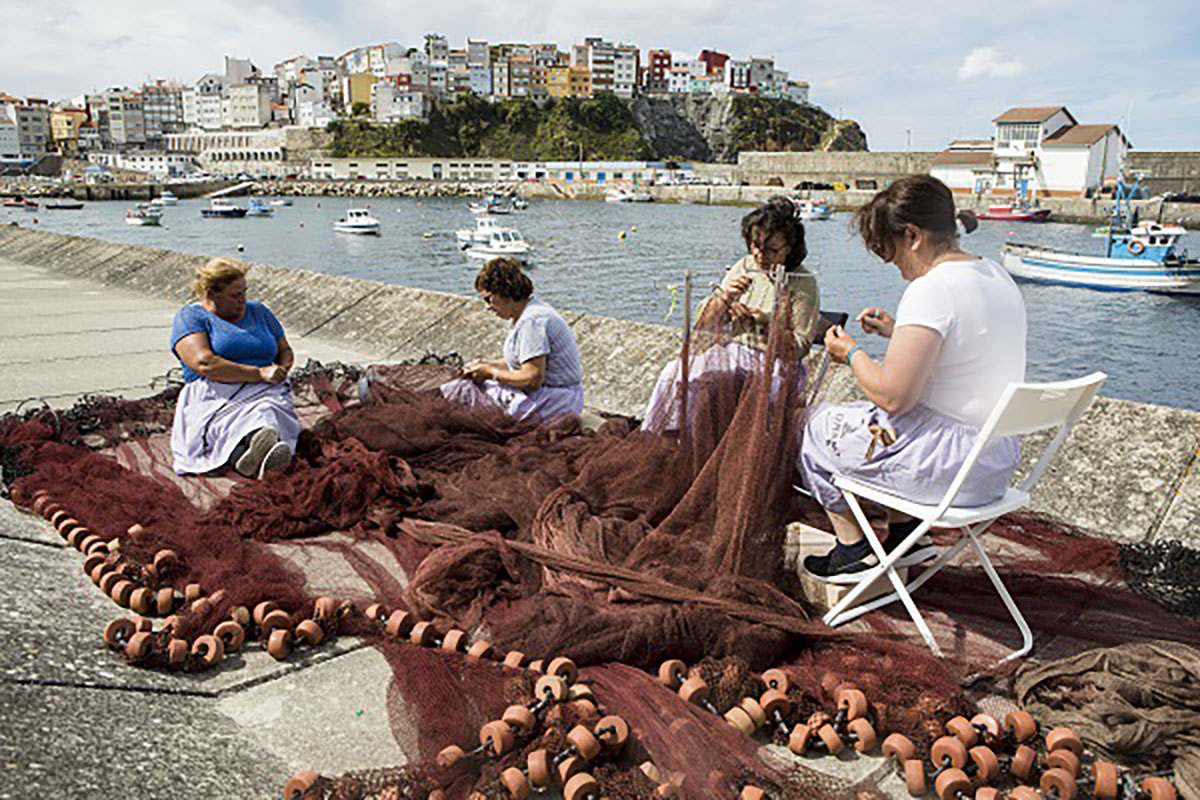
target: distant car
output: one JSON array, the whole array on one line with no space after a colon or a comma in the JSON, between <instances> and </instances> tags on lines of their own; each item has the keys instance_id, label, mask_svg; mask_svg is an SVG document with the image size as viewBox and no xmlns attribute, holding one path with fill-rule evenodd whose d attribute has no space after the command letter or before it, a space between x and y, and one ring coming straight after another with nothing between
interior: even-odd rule
<instances>
[{"instance_id":1,"label":"distant car","mask_svg":"<svg viewBox=\"0 0 1200 800\"><path fill-rule=\"evenodd\" d=\"M1163 200L1167 202L1186 203L1200 203L1200 194L1191 194L1180 192L1171 192L1163 195Z\"/></svg>"}]
</instances>

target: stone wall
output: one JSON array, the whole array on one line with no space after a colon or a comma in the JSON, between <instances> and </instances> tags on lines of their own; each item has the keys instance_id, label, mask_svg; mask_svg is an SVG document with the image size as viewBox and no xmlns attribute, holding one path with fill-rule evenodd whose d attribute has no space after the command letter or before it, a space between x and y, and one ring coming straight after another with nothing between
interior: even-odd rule
<instances>
[{"instance_id":1,"label":"stone wall","mask_svg":"<svg viewBox=\"0 0 1200 800\"><path fill-rule=\"evenodd\" d=\"M1200 470L1193 469L1200 443L1200 413L1101 397L1077 426L1036 490L1032 509L1124 542L1182 538L1195 544L1200 523ZM416 358L428 352L472 354L492 350L503 337L504 325L472 298L267 265L255 265L252 277L255 295L268 303L290 331L349 346L362 342L396 360ZM204 257L8 226L0 228L0 257L151 296L186 302L192 270ZM661 365L676 354L681 339L678 330L563 310L577 337L585 370L588 405L603 411L640 416ZM823 399L837 403L856 397L856 387L847 369L833 369ZM1041 439L1025 440L1025 470L1040 450Z\"/></svg>"},{"instance_id":2,"label":"stone wall","mask_svg":"<svg viewBox=\"0 0 1200 800\"><path fill-rule=\"evenodd\" d=\"M1134 152L1129 153L1127 168L1131 174L1141 172L1147 174L1143 182L1152 196L1170 192L1183 192L1193 194L1200 194L1200 152Z\"/></svg>"},{"instance_id":3,"label":"stone wall","mask_svg":"<svg viewBox=\"0 0 1200 800\"><path fill-rule=\"evenodd\" d=\"M743 152L738 155L737 179L752 185L765 185L773 178L780 179L785 187L791 187L804 180L834 184L839 181L853 188L857 181L875 181L880 189L898 178L911 174L928 172L934 153L864 152Z\"/></svg>"}]
</instances>

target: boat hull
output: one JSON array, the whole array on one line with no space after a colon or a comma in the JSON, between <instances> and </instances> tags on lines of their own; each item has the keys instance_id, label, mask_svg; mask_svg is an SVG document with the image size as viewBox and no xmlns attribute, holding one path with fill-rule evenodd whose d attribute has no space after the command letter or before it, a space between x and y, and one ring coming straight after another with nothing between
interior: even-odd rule
<instances>
[{"instance_id":1,"label":"boat hull","mask_svg":"<svg viewBox=\"0 0 1200 800\"><path fill-rule=\"evenodd\" d=\"M1007 245L1003 251L1003 265L1010 274L1019 279L1034 282L1073 286L1110 291L1141 291L1159 293L1200 295L1200 262L1165 263L1143 259L1119 259L1060 252L1032 247Z\"/></svg>"},{"instance_id":2,"label":"boat hull","mask_svg":"<svg viewBox=\"0 0 1200 800\"><path fill-rule=\"evenodd\" d=\"M161 226L160 217L125 217L126 224L136 226Z\"/></svg>"},{"instance_id":3,"label":"boat hull","mask_svg":"<svg viewBox=\"0 0 1200 800\"><path fill-rule=\"evenodd\" d=\"M1053 210L1047 208L1045 209L1015 210L1007 210L991 209L977 213L977 219L998 221L1039 223L1047 221Z\"/></svg>"},{"instance_id":4,"label":"boat hull","mask_svg":"<svg viewBox=\"0 0 1200 800\"><path fill-rule=\"evenodd\" d=\"M231 209L201 209L201 216L205 218L226 218L230 219L237 218L242 218L246 216L247 212L245 208L233 208Z\"/></svg>"},{"instance_id":5,"label":"boat hull","mask_svg":"<svg viewBox=\"0 0 1200 800\"><path fill-rule=\"evenodd\" d=\"M530 247L518 248L501 248L485 246L474 246L467 248L466 253L471 257L483 259L489 259L495 257L508 256L519 258L523 257L529 253L531 249Z\"/></svg>"},{"instance_id":6,"label":"boat hull","mask_svg":"<svg viewBox=\"0 0 1200 800\"><path fill-rule=\"evenodd\" d=\"M379 235L380 231L380 224L368 225L351 225L334 223L334 231L341 233L363 235Z\"/></svg>"}]
</instances>

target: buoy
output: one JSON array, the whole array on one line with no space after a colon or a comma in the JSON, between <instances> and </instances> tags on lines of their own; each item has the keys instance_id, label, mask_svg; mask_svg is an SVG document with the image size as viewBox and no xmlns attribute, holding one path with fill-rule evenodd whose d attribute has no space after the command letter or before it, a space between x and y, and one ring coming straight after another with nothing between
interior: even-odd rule
<instances>
[{"instance_id":1,"label":"buoy","mask_svg":"<svg viewBox=\"0 0 1200 800\"><path fill-rule=\"evenodd\" d=\"M239 243L236 247L236 248L238 252L244 252L244 245L240 244Z\"/></svg>"},{"instance_id":2,"label":"buoy","mask_svg":"<svg viewBox=\"0 0 1200 800\"><path fill-rule=\"evenodd\" d=\"M618 238L622 240L626 239L626 232L623 230L619 232L619 234Z\"/></svg>"},{"instance_id":3,"label":"buoy","mask_svg":"<svg viewBox=\"0 0 1200 800\"><path fill-rule=\"evenodd\" d=\"M434 234L431 232L425 232L422 234L424 239L429 239L433 238Z\"/></svg>"},{"instance_id":4,"label":"buoy","mask_svg":"<svg viewBox=\"0 0 1200 800\"><path fill-rule=\"evenodd\" d=\"M633 227L632 225L630 231L634 233L638 232L637 231L637 227L635 224Z\"/></svg>"}]
</instances>

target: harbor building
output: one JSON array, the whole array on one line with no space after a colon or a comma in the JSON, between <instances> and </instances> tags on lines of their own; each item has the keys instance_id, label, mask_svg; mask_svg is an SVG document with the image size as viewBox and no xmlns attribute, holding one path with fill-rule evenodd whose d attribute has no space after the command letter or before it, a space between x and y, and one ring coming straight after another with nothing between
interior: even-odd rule
<instances>
[{"instance_id":1,"label":"harbor building","mask_svg":"<svg viewBox=\"0 0 1200 800\"><path fill-rule=\"evenodd\" d=\"M994 130L992 139L958 139L932 159L930 172L956 192L1008 196L1089 196L1117 179L1124 167L1131 145L1116 124L1080 124L1064 105L1044 107L1021 107L1009 109L993 120Z\"/></svg>"}]
</instances>

